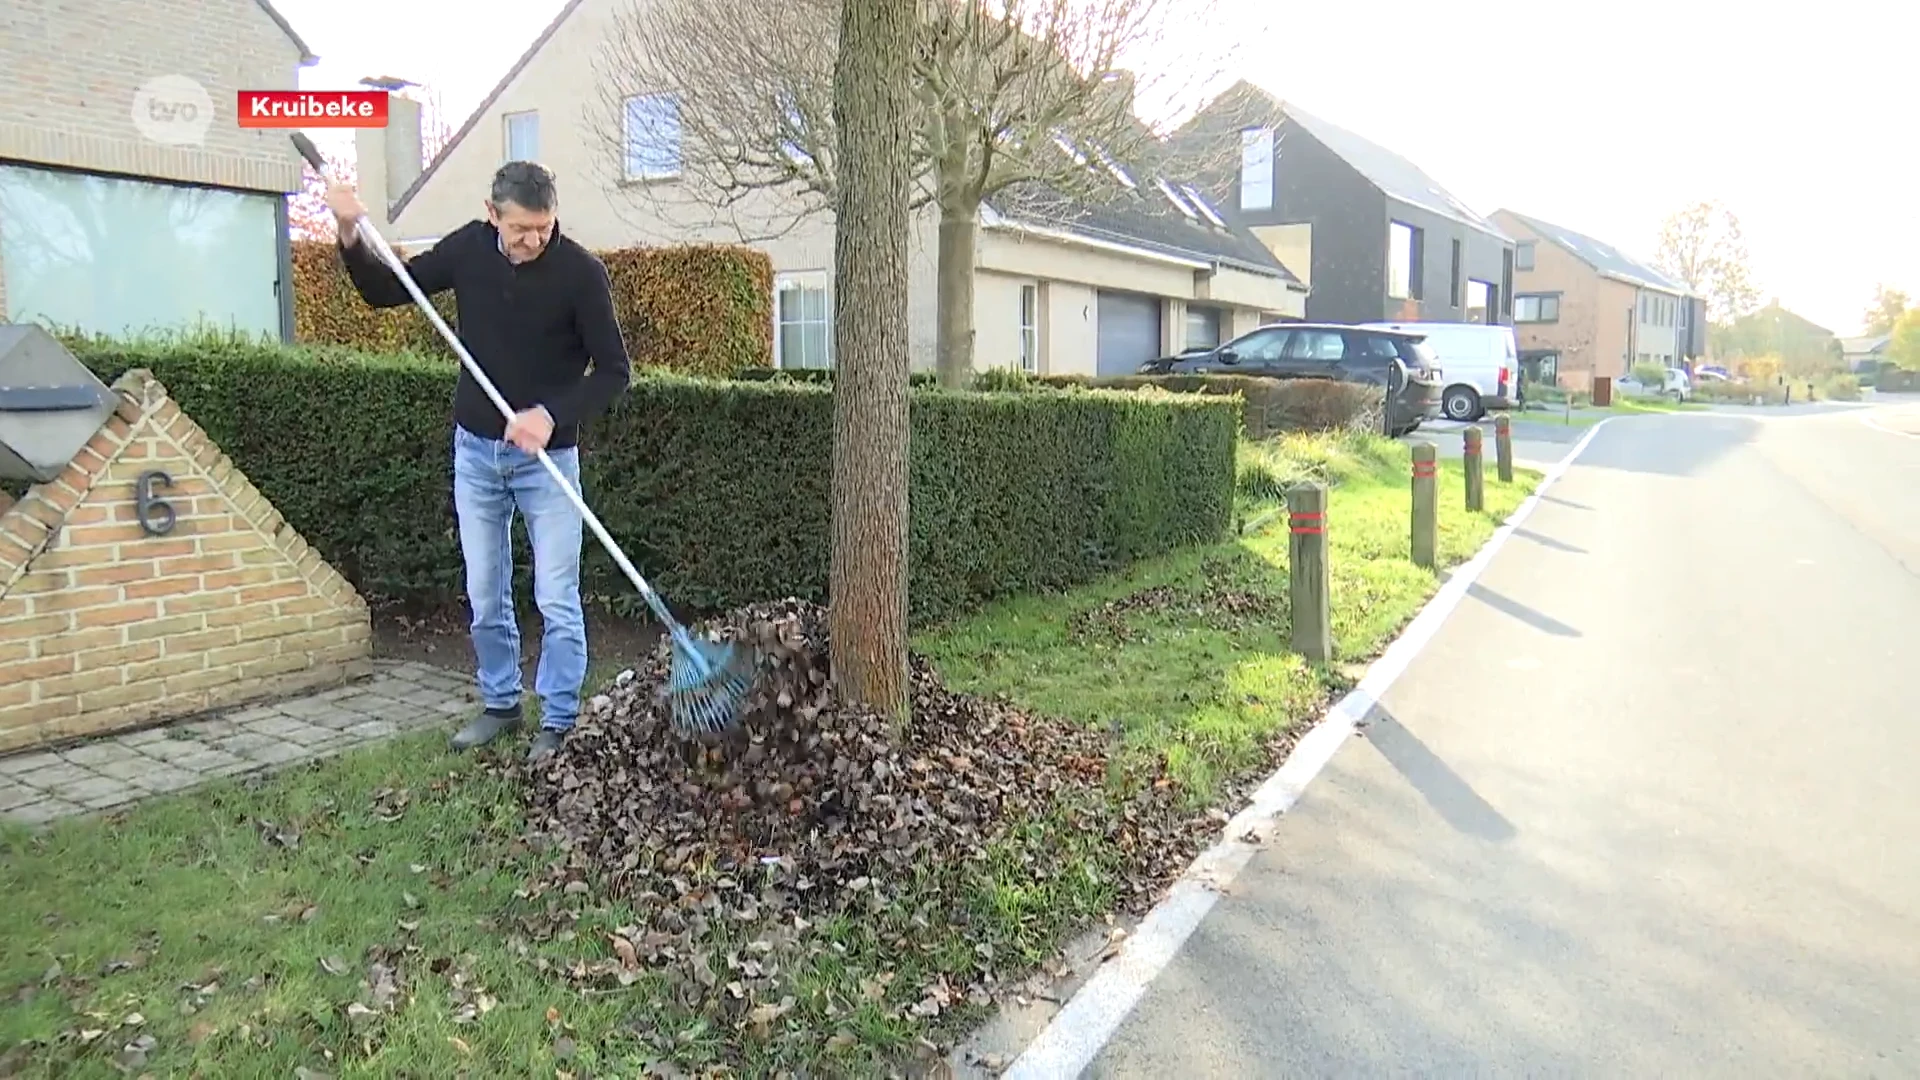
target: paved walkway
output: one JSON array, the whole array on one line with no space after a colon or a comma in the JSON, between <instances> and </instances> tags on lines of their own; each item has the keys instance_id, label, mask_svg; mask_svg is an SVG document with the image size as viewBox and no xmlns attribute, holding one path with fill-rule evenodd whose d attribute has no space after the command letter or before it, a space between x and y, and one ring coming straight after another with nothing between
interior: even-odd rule
<instances>
[{"instance_id":1,"label":"paved walkway","mask_svg":"<svg viewBox=\"0 0 1920 1080\"><path fill-rule=\"evenodd\" d=\"M0 816L33 826L72 815L110 810L150 796L183 790L217 778L265 771L333 754L406 731L449 725L476 706L470 679L462 673L411 662L379 661L375 675L323 692L264 705L247 706L191 721L88 741L55 751L30 751L0 758Z\"/></svg>"}]
</instances>

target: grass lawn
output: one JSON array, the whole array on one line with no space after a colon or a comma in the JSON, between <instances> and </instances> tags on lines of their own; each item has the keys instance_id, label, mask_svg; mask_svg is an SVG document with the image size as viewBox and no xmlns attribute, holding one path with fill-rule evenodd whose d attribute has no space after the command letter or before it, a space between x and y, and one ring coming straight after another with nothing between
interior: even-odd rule
<instances>
[{"instance_id":1,"label":"grass lawn","mask_svg":"<svg viewBox=\"0 0 1920 1080\"><path fill-rule=\"evenodd\" d=\"M1057 806L1047 818L1013 823L978 864L922 866L885 913L826 927L831 944L791 967L788 1007L693 1013L648 973L617 983L576 979L583 965L610 957L609 932L644 921L630 908L590 896L530 897L522 890L541 860L520 846L521 800L492 757L448 755L442 733L408 737L251 783L224 783L97 821L67 822L40 834L0 831L0 865L10 909L0 932L0 1076L483 1077L646 1076L649 1065L726 1066L726 1075L872 1075L924 1048L922 1038L976 1019L982 1005L941 998L941 975L977 970L1014 973L1046 961L1066 934L1112 907L1122 856L1076 822L1112 807ZM1007 600L916 640L958 687L1006 693L1027 706L1115 728L1136 754L1166 758L1200 801L1256 760L1262 741L1310 717L1347 676L1311 666L1286 650L1287 531L1280 519L1239 538L1149 561L1124 576L1059 595ZM1258 512L1288 480L1309 474L1335 484L1329 514L1338 658L1358 662L1377 652L1438 585L1407 560L1406 448L1374 437L1296 438L1241 454L1243 511ZM1462 510L1459 463L1442 462L1442 564L1468 558L1539 479L1526 469L1512 486L1488 478L1486 514ZM754 962L747 948L712 959L723 985L728 965Z\"/></svg>"},{"instance_id":2,"label":"grass lawn","mask_svg":"<svg viewBox=\"0 0 1920 1080\"><path fill-rule=\"evenodd\" d=\"M1685 411L1706 411L1707 405L1693 401L1677 403L1665 398L1617 398L1610 407L1601 408L1585 405L1572 409L1570 415L1563 405L1546 405L1544 409L1530 409L1512 414L1516 422L1588 427L1610 417L1673 413Z\"/></svg>"}]
</instances>

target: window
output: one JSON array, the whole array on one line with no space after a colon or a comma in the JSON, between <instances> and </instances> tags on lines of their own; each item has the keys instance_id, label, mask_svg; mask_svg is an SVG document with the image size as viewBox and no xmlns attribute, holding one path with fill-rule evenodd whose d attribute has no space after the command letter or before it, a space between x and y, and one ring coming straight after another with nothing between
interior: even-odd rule
<instances>
[{"instance_id":1,"label":"window","mask_svg":"<svg viewBox=\"0 0 1920 1080\"><path fill-rule=\"evenodd\" d=\"M1451 267L1449 301L1451 307L1458 308L1461 304L1463 245L1461 240L1455 238L1451 244Z\"/></svg>"},{"instance_id":2,"label":"window","mask_svg":"<svg viewBox=\"0 0 1920 1080\"><path fill-rule=\"evenodd\" d=\"M1243 210L1268 209L1273 206L1274 168L1274 132L1269 128L1241 131L1242 153L1240 188L1240 205Z\"/></svg>"},{"instance_id":3,"label":"window","mask_svg":"<svg viewBox=\"0 0 1920 1080\"><path fill-rule=\"evenodd\" d=\"M1490 321L1494 288L1490 283L1476 279L1469 279L1467 293L1466 321L1474 323L1486 323Z\"/></svg>"},{"instance_id":4,"label":"window","mask_svg":"<svg viewBox=\"0 0 1920 1080\"><path fill-rule=\"evenodd\" d=\"M503 117L505 138L505 159L512 161L537 161L539 157L539 127L537 110L507 114Z\"/></svg>"},{"instance_id":5,"label":"window","mask_svg":"<svg viewBox=\"0 0 1920 1080\"><path fill-rule=\"evenodd\" d=\"M1652 295L1643 293L1640 299L1640 319L1642 323L1651 324L1652 320Z\"/></svg>"},{"instance_id":6,"label":"window","mask_svg":"<svg viewBox=\"0 0 1920 1080\"><path fill-rule=\"evenodd\" d=\"M1030 373L1038 373L1039 335L1037 309L1037 285L1027 284L1020 287L1019 313L1020 339L1020 370Z\"/></svg>"},{"instance_id":7,"label":"window","mask_svg":"<svg viewBox=\"0 0 1920 1080\"><path fill-rule=\"evenodd\" d=\"M1389 229L1388 272L1388 296L1395 299L1421 299L1423 291L1421 287L1421 230L1399 222L1391 222Z\"/></svg>"},{"instance_id":8,"label":"window","mask_svg":"<svg viewBox=\"0 0 1920 1080\"><path fill-rule=\"evenodd\" d=\"M1253 332L1233 343L1233 348L1241 361L1276 361L1280 359L1293 331L1275 328L1265 328Z\"/></svg>"},{"instance_id":9,"label":"window","mask_svg":"<svg viewBox=\"0 0 1920 1080\"><path fill-rule=\"evenodd\" d=\"M1343 358L1345 350L1345 341L1342 332L1330 330L1301 330L1293 333L1286 358L1331 364Z\"/></svg>"},{"instance_id":10,"label":"window","mask_svg":"<svg viewBox=\"0 0 1920 1080\"><path fill-rule=\"evenodd\" d=\"M281 196L249 193L0 164L0 290L6 298L0 321L38 322L115 336L153 328L190 328L200 323L280 340L282 331Z\"/></svg>"},{"instance_id":11,"label":"window","mask_svg":"<svg viewBox=\"0 0 1920 1080\"><path fill-rule=\"evenodd\" d=\"M1188 306L1186 314L1185 348L1211 348L1219 344L1220 314L1218 309L1201 306Z\"/></svg>"},{"instance_id":12,"label":"window","mask_svg":"<svg viewBox=\"0 0 1920 1080\"><path fill-rule=\"evenodd\" d=\"M1531 241L1516 242L1515 253L1515 268L1522 271L1532 271L1535 267L1535 242Z\"/></svg>"},{"instance_id":13,"label":"window","mask_svg":"<svg viewBox=\"0 0 1920 1080\"><path fill-rule=\"evenodd\" d=\"M832 324L826 274L816 273L803 275L782 275L776 283L776 308L775 367L784 368L832 368Z\"/></svg>"},{"instance_id":14,"label":"window","mask_svg":"<svg viewBox=\"0 0 1920 1080\"><path fill-rule=\"evenodd\" d=\"M1381 335L1371 334L1355 334L1354 339L1358 346L1358 356L1374 359L1395 359L1400 356L1394 340Z\"/></svg>"},{"instance_id":15,"label":"window","mask_svg":"<svg viewBox=\"0 0 1920 1080\"><path fill-rule=\"evenodd\" d=\"M1552 323L1558 321L1560 297L1556 294L1520 294L1515 297L1514 320L1518 323Z\"/></svg>"},{"instance_id":16,"label":"window","mask_svg":"<svg viewBox=\"0 0 1920 1080\"><path fill-rule=\"evenodd\" d=\"M681 170L681 129L677 99L671 93L630 96L625 103L625 173L628 179L658 179L677 177Z\"/></svg>"}]
</instances>

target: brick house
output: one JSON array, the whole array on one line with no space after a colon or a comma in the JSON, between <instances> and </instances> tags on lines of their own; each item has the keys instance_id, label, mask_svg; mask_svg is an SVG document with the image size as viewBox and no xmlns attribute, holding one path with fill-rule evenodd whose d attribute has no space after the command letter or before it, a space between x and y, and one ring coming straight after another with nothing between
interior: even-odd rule
<instances>
[{"instance_id":1,"label":"brick house","mask_svg":"<svg viewBox=\"0 0 1920 1080\"><path fill-rule=\"evenodd\" d=\"M997 199L982 207L975 259L975 368L1016 367L1045 374L1131 373L1141 361L1198 344L1215 344L1274 320L1303 317L1306 289L1280 258L1179 178L1140 177L1109 206L1089 207L1075 221L1038 220ZM625 0L569 0L436 156L421 166L417 112L395 99L388 130L357 132L355 153L363 200L387 239L413 252L474 217L493 171L510 158L541 161L558 177L561 228L591 249L656 244L740 242L743 230L724 224L677 168L685 148L671 123L630 126L624 147L607 144L606 104L594 68ZM784 367L820 367L832 364L834 225L828 210L797 216L787 194L769 189L730 203L726 215L778 236L749 240L773 262L775 364ZM915 216L909 250L908 343L915 370L934 366L937 220L929 209ZM626 108L674 118L677 105L668 94L628 99Z\"/></svg>"},{"instance_id":2,"label":"brick house","mask_svg":"<svg viewBox=\"0 0 1920 1080\"><path fill-rule=\"evenodd\" d=\"M201 320L280 338L291 336L292 308L285 194L301 189L301 164L284 131L239 129L234 114L238 90L298 88L297 70L318 60L267 0L9 0L0 18L0 154L0 321L39 322L104 333L184 326ZM151 119L170 109L184 123L155 140ZM191 120L206 110L200 141L191 138ZM135 120L144 105L147 135Z\"/></svg>"},{"instance_id":3,"label":"brick house","mask_svg":"<svg viewBox=\"0 0 1920 1080\"><path fill-rule=\"evenodd\" d=\"M1570 389L1585 390L1596 376L1623 378L1637 363L1686 368L1708 354L1704 300L1662 273L1609 243L1536 218L1501 208L1491 218L1516 239L1514 323L1527 380L1552 382Z\"/></svg>"},{"instance_id":4,"label":"brick house","mask_svg":"<svg viewBox=\"0 0 1920 1080\"><path fill-rule=\"evenodd\" d=\"M1513 240L1403 156L1241 80L1209 103L1172 135L1173 146L1213 161L1222 158L1221 150L1238 150L1239 168L1235 173L1208 178L1213 194L1309 283L1306 317L1327 322L1426 321L1508 324L1512 316Z\"/></svg>"}]
</instances>

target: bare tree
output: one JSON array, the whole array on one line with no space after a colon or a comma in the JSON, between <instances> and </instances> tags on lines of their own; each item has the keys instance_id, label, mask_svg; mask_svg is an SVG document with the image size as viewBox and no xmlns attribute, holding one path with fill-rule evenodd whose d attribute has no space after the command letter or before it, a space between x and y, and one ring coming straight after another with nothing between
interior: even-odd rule
<instances>
[{"instance_id":1,"label":"bare tree","mask_svg":"<svg viewBox=\"0 0 1920 1080\"><path fill-rule=\"evenodd\" d=\"M1706 299L1708 320L1713 323L1726 326L1759 307L1759 291L1752 283L1747 250L1738 217L1716 200L1696 202L1674 213L1664 221L1659 234L1656 267L1686 284L1690 290Z\"/></svg>"},{"instance_id":2,"label":"bare tree","mask_svg":"<svg viewBox=\"0 0 1920 1080\"><path fill-rule=\"evenodd\" d=\"M844 0L831 111L837 136L835 293L848 299L833 314L839 368L835 377L830 573L833 674L843 696L878 709L902 724L909 716L909 677L907 652L909 384L907 317L909 194L912 181L910 56L914 32L914 9L900 0Z\"/></svg>"},{"instance_id":3,"label":"bare tree","mask_svg":"<svg viewBox=\"0 0 1920 1080\"><path fill-rule=\"evenodd\" d=\"M981 203L994 198L1016 205L1022 214L1067 221L1093 204L1143 192L1167 163L1162 139L1134 113L1139 98L1177 110L1215 83L1250 35L1195 34L1196 48L1175 48L1168 29L1213 21L1218 0L916 0L912 77L911 207L938 214L937 362L943 383L961 385L971 372L973 272ZM597 61L603 98L594 127L626 175L672 171L679 184L622 184L660 218L691 224L702 207L714 213L706 221L749 243L776 237L811 215L831 208L839 180L831 95L839 32L835 0L800 0L771 8L743 0L649 0L617 15ZM630 139L678 138L678 161L628 159ZM1150 60L1151 75L1141 78L1126 65Z\"/></svg>"}]
</instances>

